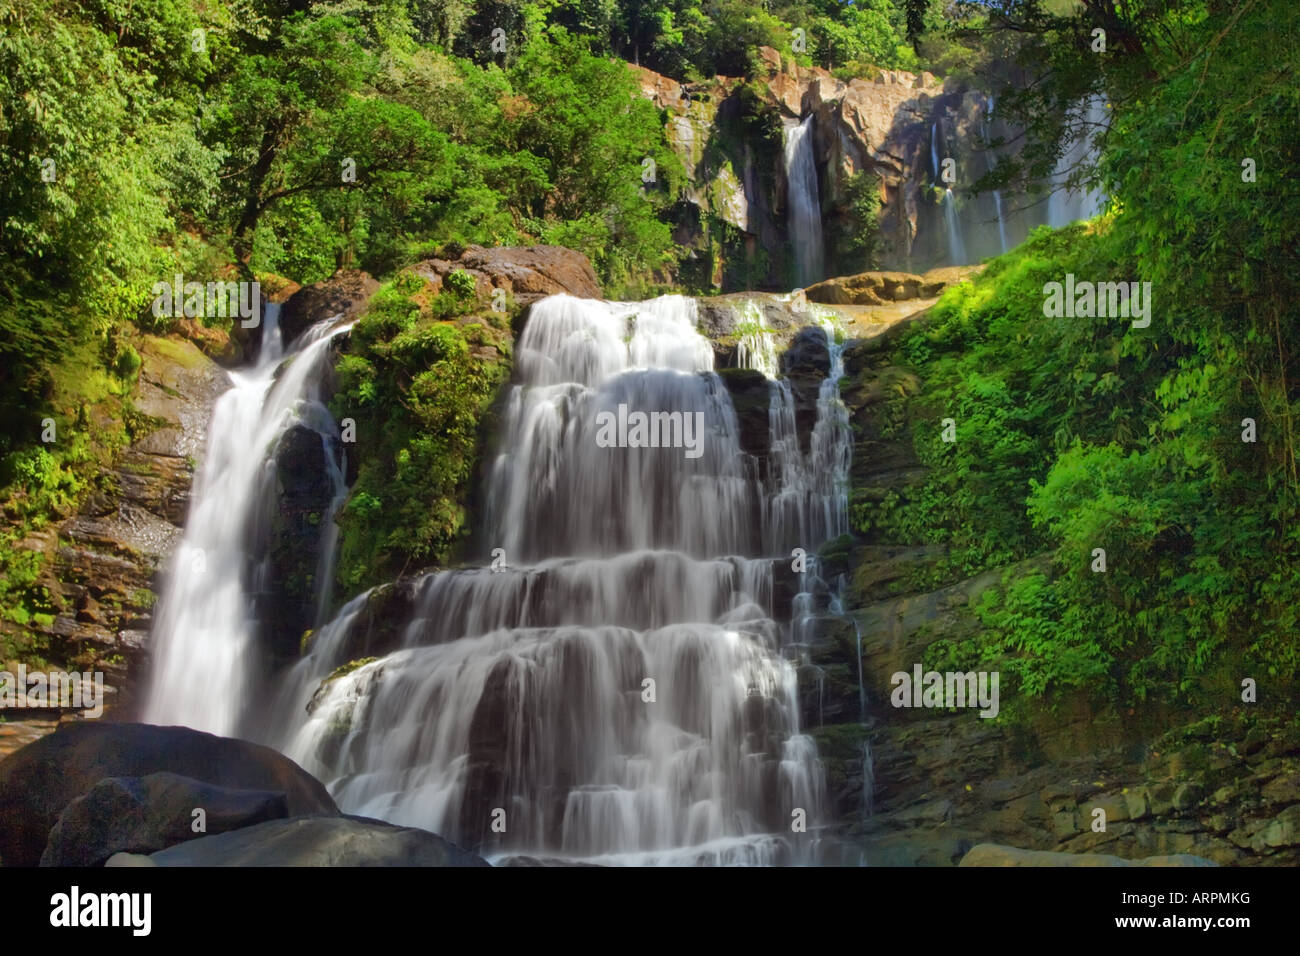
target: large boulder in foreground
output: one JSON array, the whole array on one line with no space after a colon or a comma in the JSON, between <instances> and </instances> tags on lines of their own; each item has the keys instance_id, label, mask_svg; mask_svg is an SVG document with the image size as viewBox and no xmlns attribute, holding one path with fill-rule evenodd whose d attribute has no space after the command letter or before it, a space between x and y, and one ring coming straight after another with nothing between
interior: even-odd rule
<instances>
[{"instance_id":1,"label":"large boulder in foreground","mask_svg":"<svg viewBox=\"0 0 1300 956\"><path fill-rule=\"evenodd\" d=\"M464 248L457 258L435 258L413 265L410 270L430 282L440 292L445 278L454 271L462 271L474 278L476 294L489 299L494 288L504 288L519 304L529 304L545 296L563 293L584 298L602 298L602 292L589 259L582 253L560 246L497 247L488 248L472 245Z\"/></svg>"},{"instance_id":2,"label":"large boulder in foreground","mask_svg":"<svg viewBox=\"0 0 1300 956\"><path fill-rule=\"evenodd\" d=\"M42 866L99 866L117 852L145 853L154 852L188 840L250 826L289 815L284 792L225 788L166 772L139 777L116 777L104 779L67 806L52 829L40 862ZM196 809L202 809L202 832L195 832Z\"/></svg>"},{"instance_id":3,"label":"large boulder in foreground","mask_svg":"<svg viewBox=\"0 0 1300 956\"><path fill-rule=\"evenodd\" d=\"M129 723L86 722L65 725L0 762L0 863L7 866L37 866L54 825L67 806L109 777L140 777L159 772L168 772L221 787L283 792L289 815L338 814L338 809L323 785L291 760L271 748L236 739L220 737L186 728Z\"/></svg>"},{"instance_id":4,"label":"large boulder in foreground","mask_svg":"<svg viewBox=\"0 0 1300 956\"><path fill-rule=\"evenodd\" d=\"M186 842L149 855L148 862L158 866L383 866L438 867L489 866L485 860L429 832L414 828L397 826L377 820L352 816L316 816L266 822L247 828ZM139 856L126 855L109 860L109 866L127 866L145 863Z\"/></svg>"},{"instance_id":5,"label":"large boulder in foreground","mask_svg":"<svg viewBox=\"0 0 1300 956\"><path fill-rule=\"evenodd\" d=\"M1022 866L1041 867L1070 866L1077 867L1141 866L1146 867L1210 867L1218 865L1207 859L1190 854L1178 854L1150 857L1134 860L1104 854L1039 851L986 843L976 845L962 858L959 867L1018 867Z\"/></svg>"},{"instance_id":6,"label":"large boulder in foreground","mask_svg":"<svg viewBox=\"0 0 1300 956\"><path fill-rule=\"evenodd\" d=\"M351 320L362 312L379 286L378 282L367 273L359 270L340 270L328 279L299 289L284 302L279 318L282 339L286 347L307 329L318 322L336 315Z\"/></svg>"}]
</instances>

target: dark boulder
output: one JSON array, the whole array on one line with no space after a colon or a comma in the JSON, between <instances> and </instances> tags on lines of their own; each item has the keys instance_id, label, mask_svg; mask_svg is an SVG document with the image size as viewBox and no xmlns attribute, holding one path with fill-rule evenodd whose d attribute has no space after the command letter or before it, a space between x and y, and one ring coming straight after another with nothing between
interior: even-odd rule
<instances>
[{"instance_id":1,"label":"dark boulder","mask_svg":"<svg viewBox=\"0 0 1300 956\"><path fill-rule=\"evenodd\" d=\"M341 270L328 279L299 289L284 303L279 319L281 334L286 347L307 329L318 322L340 314L345 319L353 319L362 312L379 286L378 282L365 272L357 270Z\"/></svg>"},{"instance_id":2,"label":"dark boulder","mask_svg":"<svg viewBox=\"0 0 1300 956\"><path fill-rule=\"evenodd\" d=\"M115 777L102 780L88 792L67 805L51 832L40 862L42 866L100 866L116 852L151 853L188 840L289 816L286 795L282 792L225 788L163 771L142 777ZM198 818L202 820L202 832L194 832ZM195 816L195 809L203 810L201 818Z\"/></svg>"},{"instance_id":3,"label":"dark boulder","mask_svg":"<svg viewBox=\"0 0 1300 956\"><path fill-rule=\"evenodd\" d=\"M770 425L771 383L762 372L749 369L725 368L718 373L730 396L739 426L739 441L741 448L761 461L765 461L770 453L771 430Z\"/></svg>"},{"instance_id":4,"label":"dark boulder","mask_svg":"<svg viewBox=\"0 0 1300 956\"><path fill-rule=\"evenodd\" d=\"M264 590L255 596L258 616L266 625L267 648L274 666L297 658L304 633L314 624L317 589L331 585L316 580L329 525L332 520L332 506L336 490L331 477L331 460L337 467L341 457L341 446L335 437L324 435L300 423L284 431L273 452L277 487L274 509L260 529L267 537L264 545L268 563Z\"/></svg>"},{"instance_id":5,"label":"dark boulder","mask_svg":"<svg viewBox=\"0 0 1300 956\"><path fill-rule=\"evenodd\" d=\"M236 739L220 737L186 728L129 723L86 722L66 724L0 762L0 863L9 866L37 866L56 821L68 805L91 790L99 781L112 777L139 777L158 772L169 772L222 787L284 792L290 815L335 814L339 811L323 785L291 760L271 748Z\"/></svg>"},{"instance_id":6,"label":"dark boulder","mask_svg":"<svg viewBox=\"0 0 1300 956\"><path fill-rule=\"evenodd\" d=\"M149 855L149 861L158 866L381 866L458 867L489 866L485 860L428 831L355 816L310 816L284 820L274 820L226 833L192 840ZM131 859L118 859L113 865L130 864Z\"/></svg>"}]
</instances>

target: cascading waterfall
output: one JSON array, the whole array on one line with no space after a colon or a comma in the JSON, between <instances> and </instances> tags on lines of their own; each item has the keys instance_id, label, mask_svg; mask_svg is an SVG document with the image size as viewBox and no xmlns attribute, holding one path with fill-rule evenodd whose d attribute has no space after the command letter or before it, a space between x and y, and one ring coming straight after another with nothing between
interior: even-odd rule
<instances>
[{"instance_id":1,"label":"cascading waterfall","mask_svg":"<svg viewBox=\"0 0 1300 956\"><path fill-rule=\"evenodd\" d=\"M951 188L945 189L943 202L950 264L955 265L964 265L968 262L965 246L962 238L959 218L957 213L955 197Z\"/></svg>"},{"instance_id":2,"label":"cascading waterfall","mask_svg":"<svg viewBox=\"0 0 1300 956\"><path fill-rule=\"evenodd\" d=\"M334 427L327 411L313 397L332 338L344 329L326 330L327 322L307 332L284 360L277 305L267 303L263 310L262 348L254 368L230 373L232 387L215 403L204 461L194 484L193 503L160 600L153 635L154 656L143 717L149 723L183 725L218 734L235 735L255 674L255 623L250 590L250 538L253 527L275 495L274 464L267 457L284 431L299 420L321 430Z\"/></svg>"},{"instance_id":3,"label":"cascading waterfall","mask_svg":"<svg viewBox=\"0 0 1300 956\"><path fill-rule=\"evenodd\" d=\"M789 229L794 252L798 284L807 286L824 278L824 257L820 199L814 151L813 128L814 118L811 114L799 124L786 127L784 155L788 187Z\"/></svg>"},{"instance_id":4,"label":"cascading waterfall","mask_svg":"<svg viewBox=\"0 0 1300 956\"><path fill-rule=\"evenodd\" d=\"M939 130L937 119L932 125L930 143L931 156L932 164L931 168L933 177L936 184L940 181L940 170L938 154L938 134Z\"/></svg>"},{"instance_id":5,"label":"cascading waterfall","mask_svg":"<svg viewBox=\"0 0 1300 956\"><path fill-rule=\"evenodd\" d=\"M627 864L669 863L768 864L811 860L826 799L824 777L812 739L800 733L794 667L781 656L784 629L774 618L776 562L789 562L791 541L810 550L846 527L844 490L851 447L838 385L842 364L836 343L807 456L787 443L784 383L772 382L773 459L766 470L741 449L735 411L712 366L712 350L695 328L695 301L674 296L643 303L609 303L555 295L534 305L516 350L517 382L507 400L501 451L488 476L486 547L503 549L507 567L434 572L419 578L398 650L325 681L346 659L366 596L356 599L317 634L310 651L284 682L271 740L326 783L344 810L423 827L501 858L526 856ZM596 442L597 415L621 405L635 411L704 415L704 443L697 458L680 447L603 447ZM805 812L810 831L792 832L792 813Z\"/></svg>"},{"instance_id":6,"label":"cascading waterfall","mask_svg":"<svg viewBox=\"0 0 1300 956\"><path fill-rule=\"evenodd\" d=\"M997 217L1001 252L1005 254L1008 250L1008 246L1003 209L1001 190L994 189L993 196ZM995 97L991 95L987 99L983 131L986 145L992 137L990 127L993 117L995 102ZM996 164L993 149L985 149L986 167L991 173L994 169Z\"/></svg>"},{"instance_id":7,"label":"cascading waterfall","mask_svg":"<svg viewBox=\"0 0 1300 956\"><path fill-rule=\"evenodd\" d=\"M1099 190L1068 190L1064 186L1071 172L1079 168L1095 166L1098 158L1098 149L1095 139L1097 132L1107 126L1108 120L1104 99L1096 94L1077 104L1070 112L1077 134L1070 141L1059 158L1051 182L1054 188L1048 200L1048 224L1056 229L1081 219L1088 219L1100 214L1105 201L1105 195Z\"/></svg>"}]
</instances>

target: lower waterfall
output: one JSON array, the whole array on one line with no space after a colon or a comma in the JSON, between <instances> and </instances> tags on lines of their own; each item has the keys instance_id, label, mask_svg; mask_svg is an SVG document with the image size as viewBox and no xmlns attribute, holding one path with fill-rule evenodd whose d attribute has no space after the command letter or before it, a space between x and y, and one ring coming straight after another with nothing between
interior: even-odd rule
<instances>
[{"instance_id":1,"label":"lower waterfall","mask_svg":"<svg viewBox=\"0 0 1300 956\"><path fill-rule=\"evenodd\" d=\"M264 737L326 783L343 811L429 829L499 861L522 857L620 864L786 864L815 861L829 809L824 774L813 740L800 731L795 665L788 659L790 594L803 576L790 573L792 548L808 552L847 529L846 481L851 448L846 411L839 399L840 347L827 337L833 365L818 397L816 425L805 452L799 447L789 386L771 379L771 453L764 462L742 450L735 410L696 324L695 300L673 295L643 303L600 302L560 295L536 302L516 349L516 382L507 398L499 454L489 469L484 544L498 556L491 566L431 572L418 579L398 649L348 668L368 595L356 598L315 633L309 653L284 677ZM598 415L621 407L649 414L655 441L608 448L596 440ZM698 411L705 424L701 454L688 457L671 423Z\"/></svg>"}]
</instances>

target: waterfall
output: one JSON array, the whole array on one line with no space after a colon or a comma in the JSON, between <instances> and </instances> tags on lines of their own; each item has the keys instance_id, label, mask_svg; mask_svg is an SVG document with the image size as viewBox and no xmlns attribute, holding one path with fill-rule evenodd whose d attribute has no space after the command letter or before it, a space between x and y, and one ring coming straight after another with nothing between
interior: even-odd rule
<instances>
[{"instance_id":1,"label":"waterfall","mask_svg":"<svg viewBox=\"0 0 1300 956\"><path fill-rule=\"evenodd\" d=\"M811 113L802 123L786 127L784 155L788 187L789 230L795 258L797 281L803 287L824 278L824 259L820 200L812 132L814 119Z\"/></svg>"},{"instance_id":2,"label":"waterfall","mask_svg":"<svg viewBox=\"0 0 1300 956\"><path fill-rule=\"evenodd\" d=\"M955 198L952 191L949 187L945 192L943 201L950 265L967 265L967 255L961 232L961 228L956 208Z\"/></svg>"},{"instance_id":3,"label":"waterfall","mask_svg":"<svg viewBox=\"0 0 1300 956\"><path fill-rule=\"evenodd\" d=\"M1062 152L1051 180L1053 190L1048 201L1048 226L1059 228L1081 219L1088 219L1100 214L1106 197L1098 190L1086 191L1069 190L1064 186L1072 170L1094 167L1098 159L1098 151L1095 141L1096 132L1109 124L1104 99L1096 94L1077 104L1070 112L1076 132Z\"/></svg>"},{"instance_id":4,"label":"waterfall","mask_svg":"<svg viewBox=\"0 0 1300 956\"><path fill-rule=\"evenodd\" d=\"M153 630L153 660L143 717L149 723L183 725L218 734L235 734L255 676L255 624L250 589L250 537L260 519L274 503L274 463L267 458L286 429L304 416L309 427L324 428L333 424L323 406L312 401L331 339L343 328L327 332L321 324L303 336L284 360L277 305L264 306L263 346L254 367L229 373L232 386L214 405L204 461L196 478L182 542L171 561Z\"/></svg>"},{"instance_id":5,"label":"waterfall","mask_svg":"<svg viewBox=\"0 0 1300 956\"><path fill-rule=\"evenodd\" d=\"M932 125L930 146L932 163L932 172L936 185L940 180L940 171L938 155L938 121L936 120Z\"/></svg>"},{"instance_id":6,"label":"waterfall","mask_svg":"<svg viewBox=\"0 0 1300 956\"><path fill-rule=\"evenodd\" d=\"M994 189L993 196L997 216L1001 253L1007 253L1008 247L1001 191ZM985 144L989 142L991 138L990 124L993 118L995 102L995 97L991 94L987 100L983 129ZM986 169L991 173L994 169L996 164L992 149L986 149L985 153L986 161Z\"/></svg>"},{"instance_id":7,"label":"waterfall","mask_svg":"<svg viewBox=\"0 0 1300 956\"><path fill-rule=\"evenodd\" d=\"M851 444L837 382L843 371L839 344L831 338L832 375L823 386L807 455L787 439L787 383L771 380L773 453L767 468L741 449L735 409L713 368L712 349L696 329L696 302L676 295L641 303L599 302L560 295L536 302L516 348L516 378L505 403L501 450L488 473L484 548L504 550L507 566L435 571L419 577L394 650L338 676L330 676L348 659L366 597L355 599L325 626L283 685L271 741L325 782L343 810L430 829L501 861L525 856L623 864L769 864L808 861L827 808L826 784L815 745L799 726L795 669L781 654L786 629L776 620L777 566L788 567L791 542L810 550L846 527L846 484ZM703 414L705 443L695 458L678 447L604 447L596 441L598 416L622 406L643 412ZM807 817L807 833L791 828L800 810Z\"/></svg>"}]
</instances>

